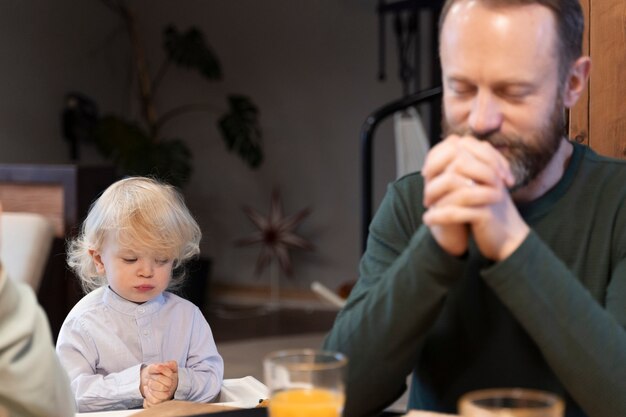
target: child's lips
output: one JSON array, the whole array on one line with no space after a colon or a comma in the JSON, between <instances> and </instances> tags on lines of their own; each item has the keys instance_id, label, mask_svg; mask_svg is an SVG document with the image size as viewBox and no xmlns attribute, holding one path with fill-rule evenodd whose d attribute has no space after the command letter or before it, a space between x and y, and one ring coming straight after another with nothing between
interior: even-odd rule
<instances>
[{"instance_id":1,"label":"child's lips","mask_svg":"<svg viewBox=\"0 0 626 417\"><path fill-rule=\"evenodd\" d=\"M155 286L144 285L134 287L139 291L150 291L155 288L153 287Z\"/></svg>"}]
</instances>

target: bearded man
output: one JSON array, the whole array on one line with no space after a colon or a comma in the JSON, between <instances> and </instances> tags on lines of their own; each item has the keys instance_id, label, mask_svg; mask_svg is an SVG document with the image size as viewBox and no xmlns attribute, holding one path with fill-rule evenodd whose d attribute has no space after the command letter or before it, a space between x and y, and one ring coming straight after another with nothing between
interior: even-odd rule
<instances>
[{"instance_id":1,"label":"bearded man","mask_svg":"<svg viewBox=\"0 0 626 417\"><path fill-rule=\"evenodd\" d=\"M588 81L590 58L582 56L583 15L578 0L446 0L440 20L440 52L444 93L444 139L429 152L421 174L411 174L393 183L372 222L366 250L360 265L360 278L325 342L325 348L343 352L349 356L345 413L347 417L373 415L394 401L404 391L406 378L413 371L408 407L454 413L459 396L476 388L519 387L550 391L564 397L567 416L626 416L626 162L598 156L593 151L564 137L564 111L576 103Z\"/></svg>"}]
</instances>

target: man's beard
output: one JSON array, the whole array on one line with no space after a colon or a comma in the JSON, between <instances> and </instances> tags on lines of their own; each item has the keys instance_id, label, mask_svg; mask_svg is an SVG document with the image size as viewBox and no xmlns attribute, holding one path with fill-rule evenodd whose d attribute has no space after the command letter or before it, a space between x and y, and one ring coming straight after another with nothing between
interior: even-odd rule
<instances>
[{"instance_id":1,"label":"man's beard","mask_svg":"<svg viewBox=\"0 0 626 417\"><path fill-rule=\"evenodd\" d=\"M546 125L542 128L526 135L507 135L497 131L486 134L476 134L468 128L456 128L448 124L444 115L443 123L444 138L453 133L462 136L468 135L487 142L498 149L508 161L516 183L509 190L514 191L527 185L537 177L546 167L558 150L564 135L564 118L562 100L558 99L552 113L546 121Z\"/></svg>"}]
</instances>

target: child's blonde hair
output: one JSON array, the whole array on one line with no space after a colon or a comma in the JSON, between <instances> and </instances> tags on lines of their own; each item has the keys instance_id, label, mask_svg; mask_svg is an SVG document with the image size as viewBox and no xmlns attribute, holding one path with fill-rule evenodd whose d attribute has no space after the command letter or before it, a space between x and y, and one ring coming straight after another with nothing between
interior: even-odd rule
<instances>
[{"instance_id":1,"label":"child's blonde hair","mask_svg":"<svg viewBox=\"0 0 626 417\"><path fill-rule=\"evenodd\" d=\"M184 280L185 270L179 266L198 254L201 230L186 206L183 197L174 187L146 177L131 177L116 182L107 188L101 196L93 203L77 237L68 243L67 263L80 278L84 291L88 292L107 284L106 276L98 273L89 251L93 250L100 251L106 237L117 240L120 246L125 248L146 250L156 255L174 259L174 270L169 288L174 289L180 286Z\"/></svg>"}]
</instances>

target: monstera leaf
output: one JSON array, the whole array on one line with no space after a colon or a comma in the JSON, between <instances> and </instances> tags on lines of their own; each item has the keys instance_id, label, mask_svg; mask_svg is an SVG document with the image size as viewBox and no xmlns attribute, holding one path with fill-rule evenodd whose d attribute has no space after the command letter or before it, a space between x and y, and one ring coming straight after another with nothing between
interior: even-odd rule
<instances>
[{"instance_id":1,"label":"monstera leaf","mask_svg":"<svg viewBox=\"0 0 626 417\"><path fill-rule=\"evenodd\" d=\"M173 24L164 28L162 41L165 55L155 77L150 73L143 44L131 35L138 33L136 15L129 7L128 2L112 2L102 0L110 9L119 15L126 28L126 32L130 35L133 65L137 82L132 84L138 87L139 110L136 115L138 119L136 123L125 118L111 115L103 117L94 116L95 129L84 129L89 136L93 133L93 140L104 157L114 162L120 175L152 175L181 187L187 183L192 173L192 154L181 138L164 138L164 126L174 118L193 111L208 111L214 115L214 106L203 103L174 105L160 114L157 110L156 101L157 93L171 64L186 69L196 71L204 78L213 81L221 79L222 75L220 64L215 53L206 42L202 33L196 26L180 32ZM228 98L228 109L218 121L218 127L223 140L230 151L235 153L251 168L259 167L263 159L258 109L247 96L233 95ZM73 114L68 114L66 125L77 126L72 118ZM67 133L76 136L79 132L75 129Z\"/></svg>"},{"instance_id":2,"label":"monstera leaf","mask_svg":"<svg viewBox=\"0 0 626 417\"><path fill-rule=\"evenodd\" d=\"M164 48L170 60L176 64L183 67L196 69L205 77L211 80L217 80L221 79L221 68L217 57L207 45L201 32L197 28L192 27L184 33L180 33L173 25L168 25L164 30Z\"/></svg>"},{"instance_id":3,"label":"monstera leaf","mask_svg":"<svg viewBox=\"0 0 626 417\"><path fill-rule=\"evenodd\" d=\"M100 119L95 132L95 140L98 147L104 156L112 160L124 175L146 175L153 176L177 186L181 186L187 183L192 173L191 160L191 152L181 139L163 139L156 141L152 139L137 125L116 116L106 116Z\"/></svg>"},{"instance_id":4,"label":"monstera leaf","mask_svg":"<svg viewBox=\"0 0 626 417\"><path fill-rule=\"evenodd\" d=\"M188 182L193 172L191 162L192 156L190 150L180 138L162 140L158 142L151 148L151 152L149 156L152 161L151 167L153 175L177 186L182 186Z\"/></svg>"},{"instance_id":5,"label":"monstera leaf","mask_svg":"<svg viewBox=\"0 0 626 417\"><path fill-rule=\"evenodd\" d=\"M101 118L98 122L95 131L95 138L96 144L103 155L104 156L126 166L129 163L128 160L141 153L145 148L150 146L150 139L139 126L118 117L109 115Z\"/></svg>"},{"instance_id":6,"label":"monstera leaf","mask_svg":"<svg viewBox=\"0 0 626 417\"><path fill-rule=\"evenodd\" d=\"M222 136L229 150L235 152L253 168L257 168L263 160L263 155L261 145L261 131L258 120L258 110L248 97L238 95L231 95L229 98L229 112L223 116L219 121L219 125Z\"/></svg>"}]
</instances>

